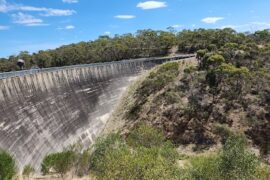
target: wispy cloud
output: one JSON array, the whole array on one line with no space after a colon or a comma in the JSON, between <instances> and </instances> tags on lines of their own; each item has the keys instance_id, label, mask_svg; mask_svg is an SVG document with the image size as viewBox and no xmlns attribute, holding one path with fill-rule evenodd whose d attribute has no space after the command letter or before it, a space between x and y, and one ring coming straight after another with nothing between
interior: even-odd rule
<instances>
[{"instance_id":1,"label":"wispy cloud","mask_svg":"<svg viewBox=\"0 0 270 180\"><path fill-rule=\"evenodd\" d=\"M0 25L0 30L8 30L9 28L9 26L4 26Z\"/></svg>"},{"instance_id":2,"label":"wispy cloud","mask_svg":"<svg viewBox=\"0 0 270 180\"><path fill-rule=\"evenodd\" d=\"M75 26L73 25L68 25L64 27L62 27L56 28L59 30L71 30L75 29Z\"/></svg>"},{"instance_id":3,"label":"wispy cloud","mask_svg":"<svg viewBox=\"0 0 270 180\"><path fill-rule=\"evenodd\" d=\"M41 12L43 16L68 16L72 15L77 12L76 11L67 9L65 10L61 9L57 9L41 7L27 6L20 4L11 4L6 2L8 1L4 0L0 0L0 12L4 13L12 11L28 11Z\"/></svg>"},{"instance_id":4,"label":"wispy cloud","mask_svg":"<svg viewBox=\"0 0 270 180\"><path fill-rule=\"evenodd\" d=\"M76 13L74 10L68 10L52 9L47 9L44 14L41 15L46 16L48 17L49 16L68 16L72 15Z\"/></svg>"},{"instance_id":5,"label":"wispy cloud","mask_svg":"<svg viewBox=\"0 0 270 180\"><path fill-rule=\"evenodd\" d=\"M218 22L219 21L225 19L222 17L207 17L203 19L202 18L202 22L209 24L214 24Z\"/></svg>"},{"instance_id":6,"label":"wispy cloud","mask_svg":"<svg viewBox=\"0 0 270 180\"><path fill-rule=\"evenodd\" d=\"M70 30L75 29L75 26L73 25L68 25L64 28L67 30Z\"/></svg>"},{"instance_id":7,"label":"wispy cloud","mask_svg":"<svg viewBox=\"0 0 270 180\"><path fill-rule=\"evenodd\" d=\"M223 29L224 28L230 28L234 29L238 31L249 31L253 32L254 31L266 29L270 29L270 21L269 23L265 22L248 22L250 23L239 25L226 25L219 27Z\"/></svg>"},{"instance_id":8,"label":"wispy cloud","mask_svg":"<svg viewBox=\"0 0 270 180\"><path fill-rule=\"evenodd\" d=\"M114 18L123 19L132 19L137 17L133 15L118 15L113 17L116 17Z\"/></svg>"},{"instance_id":9,"label":"wispy cloud","mask_svg":"<svg viewBox=\"0 0 270 180\"><path fill-rule=\"evenodd\" d=\"M80 1L78 0L61 0L65 3L70 3L68 4L74 3L78 3Z\"/></svg>"},{"instance_id":10,"label":"wispy cloud","mask_svg":"<svg viewBox=\"0 0 270 180\"><path fill-rule=\"evenodd\" d=\"M146 2L141 2L137 4L137 7L143 9L143 10L152 9L162 8L167 7L167 6L166 2L158 1L144 1Z\"/></svg>"},{"instance_id":11,"label":"wispy cloud","mask_svg":"<svg viewBox=\"0 0 270 180\"><path fill-rule=\"evenodd\" d=\"M14 23L23 25L28 26L45 26L49 24L44 24L42 19L40 19L28 14L25 14L20 12L16 14L12 14L13 22Z\"/></svg>"},{"instance_id":12,"label":"wispy cloud","mask_svg":"<svg viewBox=\"0 0 270 180\"><path fill-rule=\"evenodd\" d=\"M184 27L182 25L176 24L174 25L171 26L171 27L176 29Z\"/></svg>"}]
</instances>

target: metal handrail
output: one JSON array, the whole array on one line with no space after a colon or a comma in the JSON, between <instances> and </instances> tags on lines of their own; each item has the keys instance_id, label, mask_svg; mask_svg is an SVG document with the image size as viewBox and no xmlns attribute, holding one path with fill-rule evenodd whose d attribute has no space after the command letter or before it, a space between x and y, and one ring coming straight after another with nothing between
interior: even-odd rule
<instances>
[{"instance_id":1,"label":"metal handrail","mask_svg":"<svg viewBox=\"0 0 270 180\"><path fill-rule=\"evenodd\" d=\"M169 57L160 57L144 58L134 59L117 61L98 63L85 64L73 65L69 66L55 67L39 69L32 69L28 70L16 71L0 73L0 79L4 79L12 77L19 77L34 74L45 72L49 72L67 69L72 69L86 67L94 67L107 65L114 64L118 64L134 62L143 61L147 61L166 60L174 60L193 57L196 55L192 54L187 54L189 55L181 55Z\"/></svg>"}]
</instances>

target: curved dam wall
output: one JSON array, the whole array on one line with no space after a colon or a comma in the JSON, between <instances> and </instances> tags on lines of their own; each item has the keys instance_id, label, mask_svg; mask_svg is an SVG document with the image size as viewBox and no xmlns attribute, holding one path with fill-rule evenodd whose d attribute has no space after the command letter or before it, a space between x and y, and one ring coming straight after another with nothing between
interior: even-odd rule
<instances>
[{"instance_id":1,"label":"curved dam wall","mask_svg":"<svg viewBox=\"0 0 270 180\"><path fill-rule=\"evenodd\" d=\"M78 142L86 147L93 143L95 139L103 129L108 118L128 85L142 72L164 62L173 60L182 59L191 56L181 56L170 58L158 58L131 60L100 64L83 65L39 70L0 74L0 148L8 151L13 154L17 162L18 169L22 169L28 163L39 171L41 162L45 155L54 152L60 151L71 144Z\"/></svg>"}]
</instances>

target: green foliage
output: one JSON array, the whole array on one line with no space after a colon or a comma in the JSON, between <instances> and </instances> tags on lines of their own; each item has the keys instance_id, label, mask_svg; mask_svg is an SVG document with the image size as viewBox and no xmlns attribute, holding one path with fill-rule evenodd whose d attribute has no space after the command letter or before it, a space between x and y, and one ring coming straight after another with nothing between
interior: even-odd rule
<instances>
[{"instance_id":1,"label":"green foliage","mask_svg":"<svg viewBox=\"0 0 270 180\"><path fill-rule=\"evenodd\" d=\"M150 74L147 78L142 84L140 88L138 90L138 95L143 96L147 96L154 92L158 91L164 87L166 85L171 82L176 78L179 73L179 64L176 62L170 62L159 66L157 70L150 73Z\"/></svg>"},{"instance_id":2,"label":"green foliage","mask_svg":"<svg viewBox=\"0 0 270 180\"><path fill-rule=\"evenodd\" d=\"M203 56L199 58L199 65L201 70L211 70L215 68L220 65L220 64L225 62L225 58L221 55L216 53L210 52L206 53L202 53L204 54Z\"/></svg>"},{"instance_id":3,"label":"green foliage","mask_svg":"<svg viewBox=\"0 0 270 180\"><path fill-rule=\"evenodd\" d=\"M23 170L23 173L21 173L25 176L29 176L36 171L34 169L31 165L26 165Z\"/></svg>"},{"instance_id":4,"label":"green foliage","mask_svg":"<svg viewBox=\"0 0 270 180\"><path fill-rule=\"evenodd\" d=\"M179 64L176 62L169 62L159 66L153 71L152 71L146 79L141 83L140 87L136 89L136 91L134 95L137 99L133 106L129 109L128 113L126 114L128 118L136 119L138 116L142 106L147 101L147 97L153 93L157 92L166 86L170 83L174 81L174 79L178 76L179 72Z\"/></svg>"},{"instance_id":5,"label":"green foliage","mask_svg":"<svg viewBox=\"0 0 270 180\"><path fill-rule=\"evenodd\" d=\"M243 136L239 135L235 135L230 137L229 137L224 146L221 156L220 155L219 171L221 174L221 176L227 179L249 179L253 177L256 171L256 168L258 164L258 160L255 155L252 154L246 150L246 140Z\"/></svg>"},{"instance_id":6,"label":"green foliage","mask_svg":"<svg viewBox=\"0 0 270 180\"><path fill-rule=\"evenodd\" d=\"M106 163L105 168L102 173L98 175L98 179L156 179L175 179L179 175L176 167L164 158L159 155L159 149L139 147L136 151L132 152L127 146L112 150L110 154L107 155L104 159Z\"/></svg>"},{"instance_id":7,"label":"green foliage","mask_svg":"<svg viewBox=\"0 0 270 180\"><path fill-rule=\"evenodd\" d=\"M204 59L202 63L203 63L203 67L206 67L204 68L209 69L210 67L214 67L214 68L220 65L220 64L225 62L225 60L223 56L218 54L212 54L207 58L206 56Z\"/></svg>"},{"instance_id":8,"label":"green foliage","mask_svg":"<svg viewBox=\"0 0 270 180\"><path fill-rule=\"evenodd\" d=\"M216 155L212 155L210 156L202 156L194 157L190 159L191 166L189 170L188 177L190 177L186 179L191 179L212 180L217 180L221 179L219 172L218 165L219 161L219 157Z\"/></svg>"},{"instance_id":9,"label":"green foliage","mask_svg":"<svg viewBox=\"0 0 270 180\"><path fill-rule=\"evenodd\" d=\"M54 50L40 51L31 55L27 51L23 51L17 56L11 56L8 58L2 58L0 61L0 72L5 71L19 70L16 66L16 60L19 58L23 58L26 63L26 68L29 69L33 66L39 66L40 68L71 65L86 63L104 62L143 57L158 56L162 56L167 55L173 46L178 45L180 53L193 53L197 52L198 57L202 58L201 50L206 50L211 52L215 52L218 50L223 50L222 54L226 60L235 60L238 50L243 50L246 58L254 59L261 53L267 57L267 53L269 56L269 48L270 34L268 30L258 31L250 34L238 33L234 30L229 28L224 29L206 29L184 30L180 32L155 31L150 29L143 30L139 30L134 34L115 35L114 37L105 36L101 36L97 39L93 41L82 42L75 44L65 45ZM258 45L265 46L259 50ZM244 62L236 62L242 64Z\"/></svg>"},{"instance_id":10,"label":"green foliage","mask_svg":"<svg viewBox=\"0 0 270 180\"><path fill-rule=\"evenodd\" d=\"M48 155L44 158L41 167L42 165L42 169L41 170L44 175L49 174L52 170L57 173L59 173L62 175L63 175L72 168L75 158L75 154L72 150L69 150L65 151Z\"/></svg>"},{"instance_id":11,"label":"green foliage","mask_svg":"<svg viewBox=\"0 0 270 180\"><path fill-rule=\"evenodd\" d=\"M162 31L156 31L149 29L144 30L139 30L134 34L130 34L116 35L113 37L105 36L101 36L94 41L81 42L76 44L73 44L62 46L54 50L39 51L39 52L32 55L25 51L21 52L18 56L12 56L7 59L3 58L0 63L0 71L7 71L16 70L16 60L19 58L23 58L26 63L26 69L29 69L33 66L39 66L40 68L65 66L70 65L92 63L114 61L118 61L124 59L159 56L164 56L168 54L170 49L177 44L177 39L174 33L170 32Z\"/></svg>"},{"instance_id":12,"label":"green foliage","mask_svg":"<svg viewBox=\"0 0 270 180\"><path fill-rule=\"evenodd\" d=\"M264 167L262 170L258 165L258 160L256 156L247 151L246 146L246 139L241 135L231 135L227 140L221 152L217 155L201 156L191 158L191 166L188 174L191 179L205 179L214 180L225 179L223 180L230 179L253 179L256 177L254 176L261 177L270 175L269 174Z\"/></svg>"},{"instance_id":13,"label":"green foliage","mask_svg":"<svg viewBox=\"0 0 270 180\"><path fill-rule=\"evenodd\" d=\"M12 156L6 152L4 151L0 151L0 179L3 180L11 180L14 175L15 175L16 171L15 162Z\"/></svg>"},{"instance_id":14,"label":"green foliage","mask_svg":"<svg viewBox=\"0 0 270 180\"><path fill-rule=\"evenodd\" d=\"M90 165L91 169L98 173L104 171L105 166L104 159L106 155L110 153L113 149L116 149L121 147L124 146L124 143L122 139L119 134L110 134L110 135L106 137L102 137L98 139L97 140L93 148L94 148L90 158Z\"/></svg>"},{"instance_id":15,"label":"green foliage","mask_svg":"<svg viewBox=\"0 0 270 180\"><path fill-rule=\"evenodd\" d=\"M172 90L170 92L169 90L167 91L163 94L162 93L163 97L164 95L165 103L170 104L178 103L180 98L181 94L179 94L179 93Z\"/></svg>"},{"instance_id":16,"label":"green foliage","mask_svg":"<svg viewBox=\"0 0 270 180\"><path fill-rule=\"evenodd\" d=\"M132 146L133 147L138 147L143 146L147 148L156 147L161 147L164 143L166 141L164 136L163 133L156 129L149 126L150 125L143 124L136 127L136 128L129 133L127 140L128 145Z\"/></svg>"},{"instance_id":17,"label":"green foliage","mask_svg":"<svg viewBox=\"0 0 270 180\"><path fill-rule=\"evenodd\" d=\"M145 179L179 179L179 171L176 166L175 163L178 156L176 151L170 143L165 141L165 137L157 130L149 126L145 125L141 125L131 131L127 139L127 143L121 139L118 135L113 134L105 138L100 139L94 147L94 151L91 157L95 159L91 161L91 166L97 176L97 179ZM150 138L154 138L153 140Z\"/></svg>"},{"instance_id":18,"label":"green foliage","mask_svg":"<svg viewBox=\"0 0 270 180\"><path fill-rule=\"evenodd\" d=\"M207 52L208 54L208 50L206 49L201 49L197 51L197 57L198 59L202 59L205 55Z\"/></svg>"},{"instance_id":19,"label":"green foliage","mask_svg":"<svg viewBox=\"0 0 270 180\"><path fill-rule=\"evenodd\" d=\"M53 173L56 173L61 174L62 178L68 171L74 170L74 172L77 176L81 177L89 174L90 164L90 156L91 152L90 149L83 150L81 145L79 144L75 144L70 146L62 152L50 154L45 157L42 162L41 167L41 172L45 175Z\"/></svg>"},{"instance_id":20,"label":"green foliage","mask_svg":"<svg viewBox=\"0 0 270 180\"><path fill-rule=\"evenodd\" d=\"M238 75L247 76L249 75L249 69L245 67L238 68L231 64L223 63L218 67L217 71L219 72L223 72L221 73L226 74L230 76L234 76Z\"/></svg>"},{"instance_id":21,"label":"green foliage","mask_svg":"<svg viewBox=\"0 0 270 180\"><path fill-rule=\"evenodd\" d=\"M208 59L208 61L212 63L216 63L220 64L224 62L225 62L225 60L223 56L218 54L215 54L211 55Z\"/></svg>"},{"instance_id":22,"label":"green foliage","mask_svg":"<svg viewBox=\"0 0 270 180\"><path fill-rule=\"evenodd\" d=\"M214 133L220 136L222 144L225 144L228 138L232 136L233 134L233 133L229 128L229 127L225 125L218 124L216 125L215 126Z\"/></svg>"}]
</instances>

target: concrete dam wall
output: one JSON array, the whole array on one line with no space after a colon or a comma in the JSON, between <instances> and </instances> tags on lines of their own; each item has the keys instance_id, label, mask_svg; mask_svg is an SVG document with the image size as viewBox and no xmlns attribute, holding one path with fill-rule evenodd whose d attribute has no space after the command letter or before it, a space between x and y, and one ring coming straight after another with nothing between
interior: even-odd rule
<instances>
[{"instance_id":1,"label":"concrete dam wall","mask_svg":"<svg viewBox=\"0 0 270 180\"><path fill-rule=\"evenodd\" d=\"M54 152L60 151L71 144L78 142L86 147L93 143L95 139L102 130L108 118L128 85L142 72L164 62L174 60L186 58L192 56L179 56L171 58L154 58L122 61L102 64L82 65L75 66L9 73L0 74L0 149L4 149L12 154L16 160L18 168L21 169L28 164L39 170L41 162L45 155Z\"/></svg>"}]
</instances>

